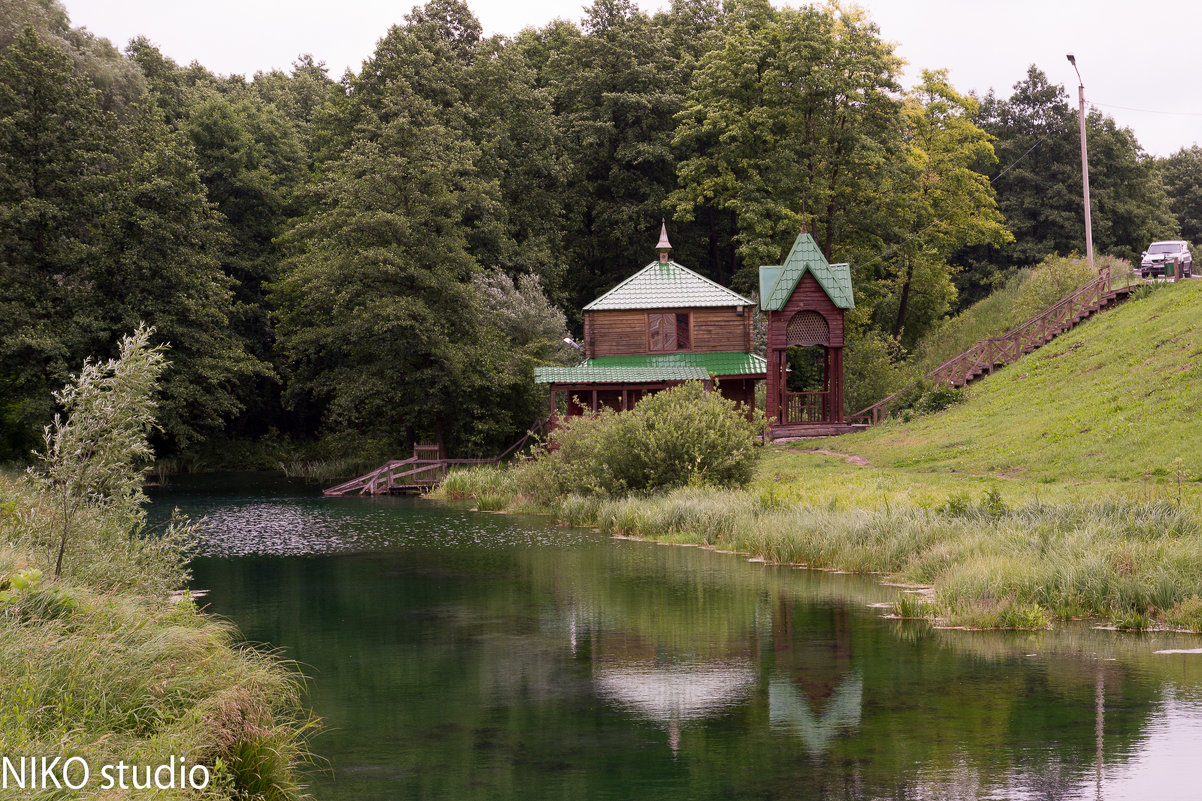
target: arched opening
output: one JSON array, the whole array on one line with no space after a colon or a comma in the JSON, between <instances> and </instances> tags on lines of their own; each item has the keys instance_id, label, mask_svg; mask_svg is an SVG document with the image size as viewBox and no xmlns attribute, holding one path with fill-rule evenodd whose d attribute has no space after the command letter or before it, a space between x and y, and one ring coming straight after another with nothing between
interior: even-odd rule
<instances>
[{"instance_id":1,"label":"arched opening","mask_svg":"<svg viewBox=\"0 0 1202 801\"><path fill-rule=\"evenodd\" d=\"M785 384L785 421L789 423L818 422L830 420L830 348L819 345L809 347L793 346L788 348L785 353L788 369Z\"/></svg>"},{"instance_id":2,"label":"arched opening","mask_svg":"<svg viewBox=\"0 0 1202 801\"><path fill-rule=\"evenodd\" d=\"M831 420L831 386L830 325L821 313L811 310L801 310L792 316L786 326L786 357L788 373L785 383L785 399L784 420L790 423L816 422Z\"/></svg>"}]
</instances>

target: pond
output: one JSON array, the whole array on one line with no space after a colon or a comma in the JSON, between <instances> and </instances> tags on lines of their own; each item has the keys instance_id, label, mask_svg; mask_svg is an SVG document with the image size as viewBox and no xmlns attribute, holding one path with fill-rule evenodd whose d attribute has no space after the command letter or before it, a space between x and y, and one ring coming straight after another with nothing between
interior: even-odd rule
<instances>
[{"instance_id":1,"label":"pond","mask_svg":"<svg viewBox=\"0 0 1202 801\"><path fill-rule=\"evenodd\" d=\"M1202 790L1202 664L1202 638L1164 633L1135 635L1075 626L1042 633L946 632L920 623L886 619L875 605L895 599L901 590L867 578L767 565L735 555L615 539L585 530L556 527L545 519L471 512L467 507L412 498L323 498L311 486L262 477L214 476L182 480L152 492L154 515L175 507L204 522L205 553L194 561L194 587L210 590L209 609L234 621L249 640L278 648L310 677L310 705L326 726L312 744L325 763L305 778L316 799L692 799L1195 799Z\"/></svg>"}]
</instances>

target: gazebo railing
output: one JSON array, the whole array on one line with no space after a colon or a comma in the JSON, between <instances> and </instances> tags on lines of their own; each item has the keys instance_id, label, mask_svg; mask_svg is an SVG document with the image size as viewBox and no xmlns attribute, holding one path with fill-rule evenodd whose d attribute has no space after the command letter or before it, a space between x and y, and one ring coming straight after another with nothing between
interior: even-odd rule
<instances>
[{"instance_id":1,"label":"gazebo railing","mask_svg":"<svg viewBox=\"0 0 1202 801\"><path fill-rule=\"evenodd\" d=\"M786 392L785 418L784 423L789 424L798 423L821 422L829 420L830 400L831 393L827 391L811 391L809 392Z\"/></svg>"}]
</instances>

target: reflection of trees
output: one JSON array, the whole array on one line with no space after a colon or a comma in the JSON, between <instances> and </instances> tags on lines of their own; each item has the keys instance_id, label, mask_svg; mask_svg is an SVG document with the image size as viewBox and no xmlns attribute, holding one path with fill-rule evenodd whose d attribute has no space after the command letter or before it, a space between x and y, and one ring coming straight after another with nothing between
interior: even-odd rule
<instances>
[{"instance_id":1,"label":"reflection of trees","mask_svg":"<svg viewBox=\"0 0 1202 801\"><path fill-rule=\"evenodd\" d=\"M1165 682L1197 692L1202 660L1157 656L1131 636L1075 630L1034 635L932 631L920 625L882 621L866 605L893 595L869 579L769 567L696 549L602 542L563 547L516 547L386 552L335 557L229 560L197 566L219 612L231 612L250 638L290 646L289 654L313 667L315 704L336 731L315 745L338 766L338 782L318 785L320 798L416 797L433 798L781 798L1061 797L1093 786L1099 741L1106 764L1137 748ZM1101 738L1095 730L1098 672L1105 686ZM1169 635L1148 635L1156 645L1180 647Z\"/></svg>"}]
</instances>

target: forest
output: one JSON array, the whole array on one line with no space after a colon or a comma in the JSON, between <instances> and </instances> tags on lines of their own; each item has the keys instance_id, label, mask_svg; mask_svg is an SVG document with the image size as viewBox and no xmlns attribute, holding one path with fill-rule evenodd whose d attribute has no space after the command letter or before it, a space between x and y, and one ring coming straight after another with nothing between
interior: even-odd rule
<instances>
[{"instance_id":1,"label":"forest","mask_svg":"<svg viewBox=\"0 0 1202 801\"><path fill-rule=\"evenodd\" d=\"M454 456L492 455L531 424L546 401L531 380L534 365L574 359L562 338L579 334L581 306L651 260L661 218L667 218L676 261L743 293L752 292L756 268L778 262L803 224L832 261L852 264L857 306L849 318L848 403L866 405L880 398L881 383L868 377L910 359L916 344L954 314L1047 257L1084 251L1077 111L1065 90L1034 65L1015 87L978 96L957 91L944 71L925 71L911 89L902 84L903 63L865 12L824 5L776 8L764 0L675 0L668 11L647 15L628 0L595 0L578 23L560 20L511 36L488 36L463 0L428 0L386 31L360 69L335 77L311 55L300 55L289 70L230 77L175 62L142 36L120 48L73 25L57 0L11 0L0 23L0 459L22 459L53 415L53 393L87 357L112 357L121 337L146 322L169 347L155 448L162 457L241 442L308 443L332 454L357 449L399 452L416 439L441 438ZM1202 240L1202 149L1195 145L1166 158L1149 157L1131 131L1093 109L1087 118L1095 247L1099 252L1131 260L1153 239Z\"/></svg>"}]
</instances>

